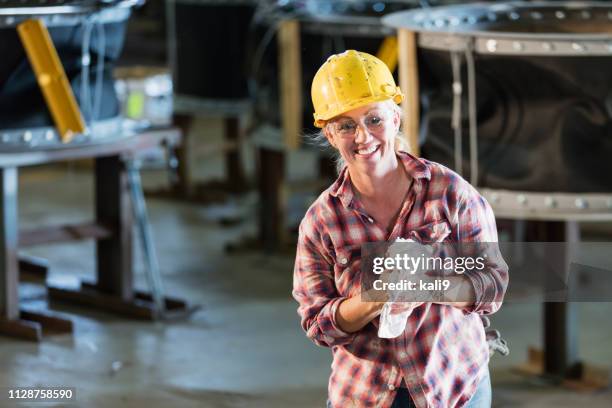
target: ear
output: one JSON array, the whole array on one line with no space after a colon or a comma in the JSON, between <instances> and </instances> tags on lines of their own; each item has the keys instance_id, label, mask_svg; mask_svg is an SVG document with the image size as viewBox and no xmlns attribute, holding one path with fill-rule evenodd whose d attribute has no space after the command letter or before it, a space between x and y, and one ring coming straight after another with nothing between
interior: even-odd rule
<instances>
[{"instance_id":1,"label":"ear","mask_svg":"<svg viewBox=\"0 0 612 408\"><path fill-rule=\"evenodd\" d=\"M399 132L401 124L401 117L402 111L398 109L393 109L393 121L394 127L396 132Z\"/></svg>"},{"instance_id":2,"label":"ear","mask_svg":"<svg viewBox=\"0 0 612 408\"><path fill-rule=\"evenodd\" d=\"M336 146L332 132L331 132L326 124L322 129L322 131L329 143L332 147L337 148L337 146Z\"/></svg>"}]
</instances>

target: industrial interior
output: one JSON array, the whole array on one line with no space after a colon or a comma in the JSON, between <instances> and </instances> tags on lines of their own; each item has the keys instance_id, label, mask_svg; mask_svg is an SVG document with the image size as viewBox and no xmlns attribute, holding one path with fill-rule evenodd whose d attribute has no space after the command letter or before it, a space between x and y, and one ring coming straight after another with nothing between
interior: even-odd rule
<instances>
[{"instance_id":1,"label":"industrial interior","mask_svg":"<svg viewBox=\"0 0 612 408\"><path fill-rule=\"evenodd\" d=\"M501 308L481 322L488 351L493 407L612 407L612 85L612 3L564 1L484 2L431 0L1 0L0 7L0 190L2 194L0 217L0 406L280 408L341 407L388 407L398 385L388 384L378 403L354 398L338 404L331 396L332 354L351 346L319 347L301 323L295 292L300 225L312 204L338 179L342 166L333 147L321 147L319 128L313 125L314 76L330 56L355 50L375 56L390 71L402 94L401 128L405 152L449 168L474 187L494 213L500 247L516 251L507 256L509 285ZM532 297L522 284L537 275L546 282L557 273L564 278L563 290ZM542 243L558 249L551 265L529 264L528 245ZM473 406L412 397L420 407ZM343 381L359 384L357 370ZM579 261L571 257L584 249L589 253Z\"/></svg>"}]
</instances>

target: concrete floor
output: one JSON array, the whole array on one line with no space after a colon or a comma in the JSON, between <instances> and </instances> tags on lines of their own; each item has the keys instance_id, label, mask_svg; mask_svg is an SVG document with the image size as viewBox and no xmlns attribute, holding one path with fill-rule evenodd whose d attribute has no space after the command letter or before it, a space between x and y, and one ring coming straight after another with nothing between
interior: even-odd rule
<instances>
[{"instance_id":1,"label":"concrete floor","mask_svg":"<svg viewBox=\"0 0 612 408\"><path fill-rule=\"evenodd\" d=\"M251 196L227 206L204 206L150 199L148 204L167 293L203 307L188 320L166 323L152 323L130 320L95 311L68 307L57 308L75 321L74 336L51 336L39 345L0 337L0 387L29 386L76 386L77 403L72 405L50 404L46 406L113 407L300 407L324 407L331 356L329 350L315 346L307 340L300 328L295 303L290 296L293 258L290 254L270 256L253 252L227 256L223 246L255 231ZM513 349L509 357L495 356L491 363L495 407L573 407L588 404L590 408L612 406L612 392L576 393L554 387L538 379L519 376L511 369L526 360L527 345L539 345L541 340L540 306L536 305L506 305L492 320ZM29 170L22 174L20 188L20 221L22 227L86 220L92 217L92 179L87 171L75 167L59 166ZM584 360L612 368L612 352L610 348L612 304L580 304L581 329L579 349ZM36 247L26 252L48 258L51 264L50 281L77 285L79 278L93 278L93 243L80 243ZM24 304L30 307L45 306L44 288L25 284L21 294ZM198 166L197 175L206 177L218 175L219 157ZM221 226L217 218L233 213L246 215L244 222L231 226ZM136 251L136 287L146 288L140 253ZM155 172L147 174L146 185L154 185L164 178ZM305 160L289 160L304 165ZM0 406L9 406L4 398Z\"/></svg>"}]
</instances>

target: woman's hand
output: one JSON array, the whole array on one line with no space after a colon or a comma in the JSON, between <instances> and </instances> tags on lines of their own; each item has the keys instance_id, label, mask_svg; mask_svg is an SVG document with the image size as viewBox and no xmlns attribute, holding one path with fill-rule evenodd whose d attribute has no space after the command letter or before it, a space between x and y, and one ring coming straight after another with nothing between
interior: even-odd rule
<instances>
[{"instance_id":1,"label":"woman's hand","mask_svg":"<svg viewBox=\"0 0 612 408\"><path fill-rule=\"evenodd\" d=\"M336 311L336 322L342 330L348 333L352 333L360 330L375 318L380 315L382 308L387 301L366 301L362 300L362 294L357 294L352 297L348 298L340 303Z\"/></svg>"},{"instance_id":2,"label":"woman's hand","mask_svg":"<svg viewBox=\"0 0 612 408\"><path fill-rule=\"evenodd\" d=\"M359 331L374 319L379 316L385 303L389 300L387 292L380 293L376 290L376 294L371 296L377 299L385 299L378 301L367 301L363 300L363 294L357 294L341 302L336 311L336 321L342 330L349 333ZM392 313L400 313L407 310L412 310L424 303L422 302L392 302Z\"/></svg>"}]
</instances>

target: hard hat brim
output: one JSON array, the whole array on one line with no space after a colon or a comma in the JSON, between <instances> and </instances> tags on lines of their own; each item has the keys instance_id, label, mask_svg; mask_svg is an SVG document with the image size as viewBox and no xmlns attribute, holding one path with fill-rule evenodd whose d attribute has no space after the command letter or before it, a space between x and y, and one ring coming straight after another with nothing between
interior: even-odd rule
<instances>
[{"instance_id":1,"label":"hard hat brim","mask_svg":"<svg viewBox=\"0 0 612 408\"><path fill-rule=\"evenodd\" d=\"M393 100L396 104L400 104L403 99L403 95L398 87L395 95L385 95L371 96L353 101L345 106L344 109L340 109L336 111L329 111L327 115L322 115L318 116L314 112L314 126L318 128L322 128L325 126L326 122L338 116L357 108L365 106L372 103L381 102L387 100Z\"/></svg>"}]
</instances>

